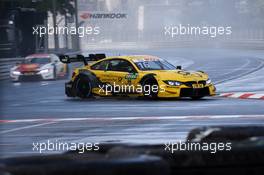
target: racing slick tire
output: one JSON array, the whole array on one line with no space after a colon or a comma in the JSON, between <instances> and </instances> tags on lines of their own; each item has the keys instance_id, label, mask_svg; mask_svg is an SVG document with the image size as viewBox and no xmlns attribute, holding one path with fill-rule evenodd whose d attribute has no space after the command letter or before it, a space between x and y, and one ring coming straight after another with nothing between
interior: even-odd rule
<instances>
[{"instance_id":1,"label":"racing slick tire","mask_svg":"<svg viewBox=\"0 0 264 175\"><path fill-rule=\"evenodd\" d=\"M82 98L82 99L87 98L93 97L92 96L92 83L88 76L83 75L79 75L75 80L74 82L75 92L76 92L76 96Z\"/></svg>"},{"instance_id":2,"label":"racing slick tire","mask_svg":"<svg viewBox=\"0 0 264 175\"><path fill-rule=\"evenodd\" d=\"M155 78L153 77L149 77L151 78L146 78L142 83L143 88L144 90L143 94L145 98L150 99L157 99L158 97L158 90L156 91L152 91L155 89L157 89L152 87L157 86L158 88L158 84Z\"/></svg>"}]
</instances>

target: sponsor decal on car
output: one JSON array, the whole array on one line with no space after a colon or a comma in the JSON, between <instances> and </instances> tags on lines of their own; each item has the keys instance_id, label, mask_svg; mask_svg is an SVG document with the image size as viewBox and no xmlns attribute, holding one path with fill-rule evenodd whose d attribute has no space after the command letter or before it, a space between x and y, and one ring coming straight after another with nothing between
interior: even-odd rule
<instances>
[{"instance_id":1,"label":"sponsor decal on car","mask_svg":"<svg viewBox=\"0 0 264 175\"><path fill-rule=\"evenodd\" d=\"M135 79L137 79L138 75L139 74L134 73L130 73L126 75L125 78L126 79L130 80Z\"/></svg>"}]
</instances>

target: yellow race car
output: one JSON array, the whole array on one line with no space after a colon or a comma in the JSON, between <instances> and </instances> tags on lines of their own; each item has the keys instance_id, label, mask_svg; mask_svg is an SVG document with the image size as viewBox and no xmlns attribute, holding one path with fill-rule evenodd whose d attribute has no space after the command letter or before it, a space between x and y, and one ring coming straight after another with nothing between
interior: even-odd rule
<instances>
[{"instance_id":1,"label":"yellow race car","mask_svg":"<svg viewBox=\"0 0 264 175\"><path fill-rule=\"evenodd\" d=\"M87 57L80 55L72 57L68 55L61 55L60 60L64 63L68 63L80 61L84 61L84 66L80 68L76 68L73 72L71 80L65 84L65 92L68 97L73 97L88 98L94 96L133 96L153 98L165 98L186 97L190 97L193 99L199 99L205 96L211 96L215 95L216 88L212 83L207 74L201 71L190 71L182 70L180 65L176 67L165 60L155 56L145 55L134 55L122 56L106 57L105 54L91 54ZM88 60L93 62L88 64Z\"/></svg>"}]
</instances>

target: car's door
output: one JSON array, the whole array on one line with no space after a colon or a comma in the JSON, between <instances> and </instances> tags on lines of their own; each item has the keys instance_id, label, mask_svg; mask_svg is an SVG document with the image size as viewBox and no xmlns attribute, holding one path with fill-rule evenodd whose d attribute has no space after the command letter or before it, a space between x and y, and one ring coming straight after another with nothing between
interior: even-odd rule
<instances>
[{"instance_id":1,"label":"car's door","mask_svg":"<svg viewBox=\"0 0 264 175\"><path fill-rule=\"evenodd\" d=\"M125 91L121 93L131 92L132 93L136 89L135 84L136 84L137 76L138 75L136 70L132 64L128 61L124 59L117 58L115 59L110 60L109 64L107 68L107 72L108 74L111 78L111 84L112 86L116 86L116 89L120 89L120 91ZM128 87L130 86L134 86L135 87ZM129 91L127 90L130 89Z\"/></svg>"}]
</instances>

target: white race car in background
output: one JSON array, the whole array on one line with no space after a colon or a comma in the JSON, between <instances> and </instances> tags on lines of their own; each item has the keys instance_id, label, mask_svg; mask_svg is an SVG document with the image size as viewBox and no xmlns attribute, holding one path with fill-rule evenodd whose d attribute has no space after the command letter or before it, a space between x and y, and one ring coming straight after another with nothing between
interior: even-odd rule
<instances>
[{"instance_id":1,"label":"white race car in background","mask_svg":"<svg viewBox=\"0 0 264 175\"><path fill-rule=\"evenodd\" d=\"M10 69L10 76L13 82L14 81L18 81L35 80L54 80L60 77L66 77L68 73L68 66L60 61L58 56L54 54L33 54L28 56L21 62Z\"/></svg>"}]
</instances>

